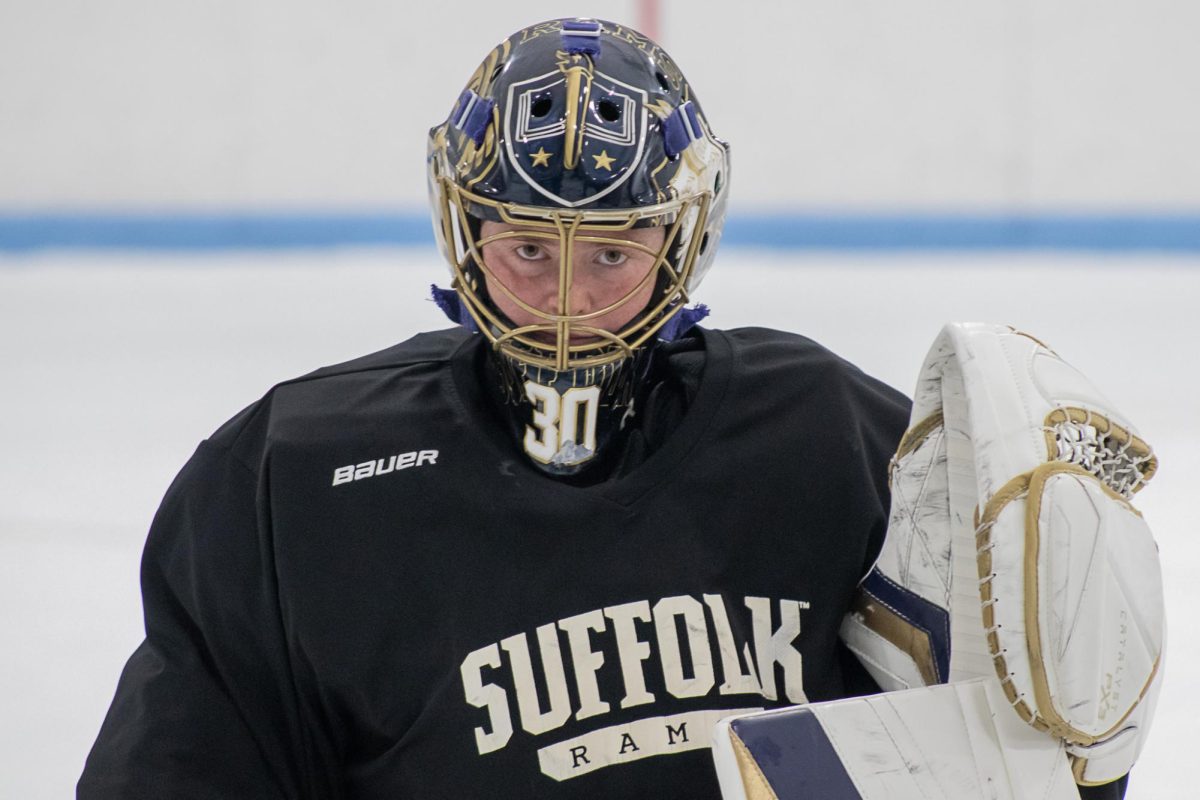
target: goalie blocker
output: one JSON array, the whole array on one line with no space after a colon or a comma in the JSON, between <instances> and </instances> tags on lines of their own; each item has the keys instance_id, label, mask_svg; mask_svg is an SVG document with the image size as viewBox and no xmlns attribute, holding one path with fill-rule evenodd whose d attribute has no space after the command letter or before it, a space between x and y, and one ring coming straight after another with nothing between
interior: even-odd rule
<instances>
[{"instance_id":1,"label":"goalie blocker","mask_svg":"<svg viewBox=\"0 0 1200 800\"><path fill-rule=\"evenodd\" d=\"M713 751L723 796L728 800L1023 800L1080 800L1061 742L1052 742L1007 710L1007 701L993 679L974 680L765 712L722 720L715 730Z\"/></svg>"},{"instance_id":2,"label":"goalie blocker","mask_svg":"<svg viewBox=\"0 0 1200 800\"><path fill-rule=\"evenodd\" d=\"M713 746L724 793L730 798L817 797L875 798L1075 797L1075 787L1111 783L1129 772L1144 743L1162 676L1164 616L1157 546L1131 499L1154 474L1157 464L1150 448L1087 379L1039 341L1004 326L952 323L941 332L925 360L915 394L911 425L892 462L892 513L886 543L843 626L841 635L887 693L724 721ZM832 775L833 784L803 788L787 775Z\"/></svg>"}]
</instances>

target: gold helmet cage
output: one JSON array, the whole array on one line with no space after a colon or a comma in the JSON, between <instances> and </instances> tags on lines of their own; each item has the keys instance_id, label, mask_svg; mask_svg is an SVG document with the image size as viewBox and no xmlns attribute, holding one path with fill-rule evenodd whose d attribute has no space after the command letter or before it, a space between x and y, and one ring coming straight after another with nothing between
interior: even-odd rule
<instances>
[{"instance_id":1,"label":"gold helmet cage","mask_svg":"<svg viewBox=\"0 0 1200 800\"><path fill-rule=\"evenodd\" d=\"M453 287L478 327L500 353L526 365L560 371L596 367L620 361L647 344L688 301L698 256L709 248L706 234L713 195L707 190L654 205L622 209L589 210L522 205L497 201L472 192L457 184L444 164L430 176L436 233L453 275ZM640 251L654 258L653 265L637 285L605 307L578 314L571 306L576 243L608 245ZM484 246L506 238L541 239L556 243L559 256L557 302L555 308L539 308L529 304L491 270L483 256ZM628 305L645 292L647 285L654 285L650 301L618 330L609 331L593 322ZM666 232L658 249L616 235L622 232L641 227L661 227ZM499 311L491 296L500 293L538 322L518 326ZM483 238L480 234L481 221L486 219L518 227Z\"/></svg>"}]
</instances>

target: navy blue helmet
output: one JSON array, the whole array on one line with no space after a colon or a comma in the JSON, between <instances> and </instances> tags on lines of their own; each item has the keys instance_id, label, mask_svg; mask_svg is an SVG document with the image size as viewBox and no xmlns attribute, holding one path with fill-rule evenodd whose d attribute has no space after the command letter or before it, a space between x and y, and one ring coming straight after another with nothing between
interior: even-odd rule
<instances>
[{"instance_id":1,"label":"navy blue helmet","mask_svg":"<svg viewBox=\"0 0 1200 800\"><path fill-rule=\"evenodd\" d=\"M429 131L428 174L435 235L449 264L463 322L477 328L492 341L496 351L524 367L560 373L617 364L679 327L679 314L712 261L724 222L729 171L728 146L714 136L691 88L671 58L651 40L622 25L590 19L560 19L525 27L494 48L472 75L445 122ZM653 267L642 283L605 307L585 312L571 308L571 253L585 243L603 244L628 231L647 227L662 227L661 245L638 245L653 255ZM483 247L502 236L481 235L486 221L519 227L523 235L552 240L559 259L561 290L552 308L531 304L490 269L482 257ZM625 304L645 304L613 330L597 322ZM503 308L520 309L525 320L518 325Z\"/></svg>"}]
</instances>

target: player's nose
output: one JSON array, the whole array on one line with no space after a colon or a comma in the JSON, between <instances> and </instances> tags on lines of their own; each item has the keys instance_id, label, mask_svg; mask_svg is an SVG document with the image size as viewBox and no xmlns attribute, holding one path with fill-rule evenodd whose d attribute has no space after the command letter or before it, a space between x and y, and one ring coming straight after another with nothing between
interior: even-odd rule
<instances>
[{"instance_id":1,"label":"player's nose","mask_svg":"<svg viewBox=\"0 0 1200 800\"><path fill-rule=\"evenodd\" d=\"M596 294L587 277L586 271L581 269L579 264L577 263L573 272L571 285L568 292L569 304L569 313L573 315L586 314L598 309Z\"/></svg>"}]
</instances>

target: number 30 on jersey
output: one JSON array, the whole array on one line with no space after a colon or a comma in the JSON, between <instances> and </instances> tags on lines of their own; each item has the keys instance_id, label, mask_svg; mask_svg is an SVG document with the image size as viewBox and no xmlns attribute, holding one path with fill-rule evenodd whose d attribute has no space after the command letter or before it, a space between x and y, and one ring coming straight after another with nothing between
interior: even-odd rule
<instances>
[{"instance_id":1,"label":"number 30 on jersey","mask_svg":"<svg viewBox=\"0 0 1200 800\"><path fill-rule=\"evenodd\" d=\"M569 388L560 395L554 388L527 381L524 387L527 396L534 407L532 425L527 425L523 445L530 457L542 463L574 464L585 460L594 454L596 447L596 433L600 393L599 387L593 386Z\"/></svg>"}]
</instances>

